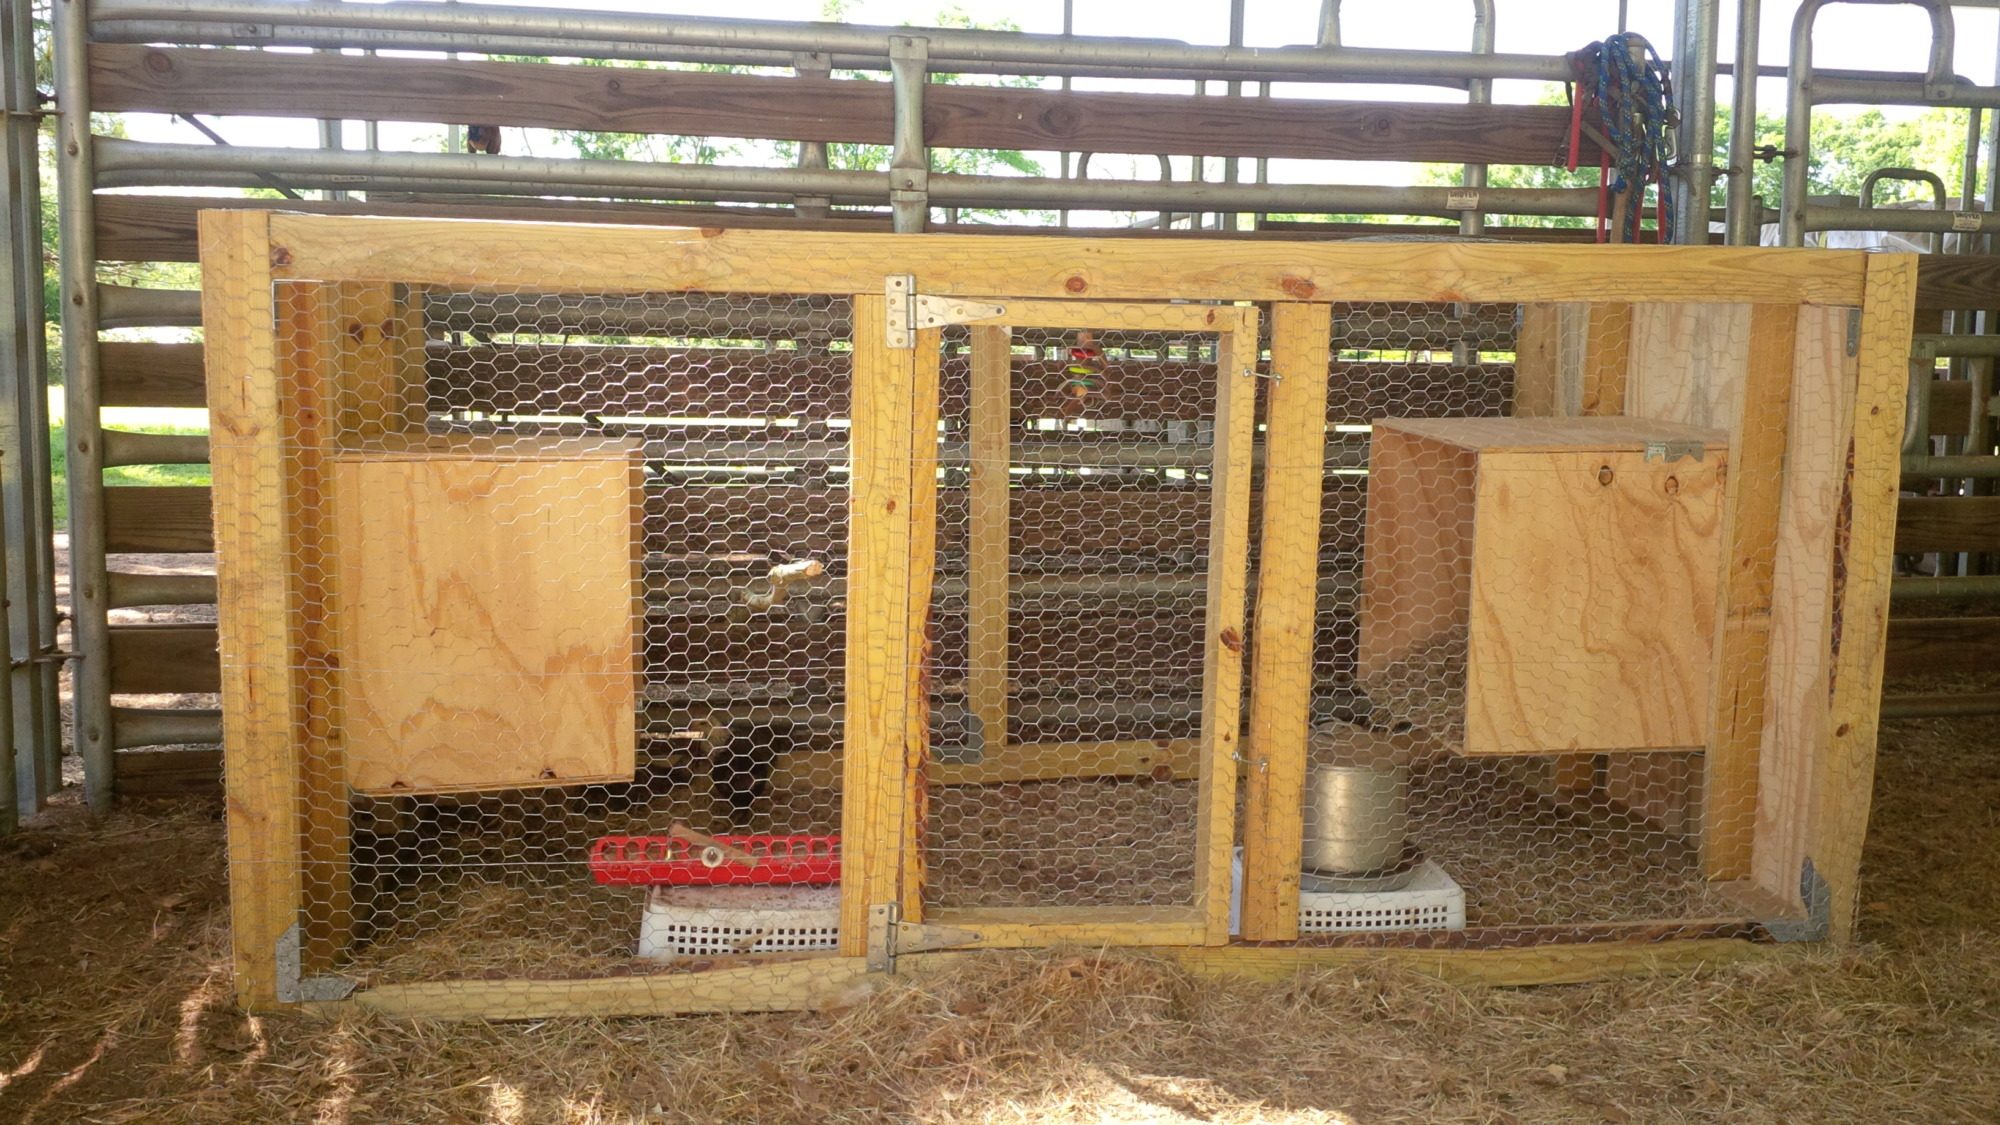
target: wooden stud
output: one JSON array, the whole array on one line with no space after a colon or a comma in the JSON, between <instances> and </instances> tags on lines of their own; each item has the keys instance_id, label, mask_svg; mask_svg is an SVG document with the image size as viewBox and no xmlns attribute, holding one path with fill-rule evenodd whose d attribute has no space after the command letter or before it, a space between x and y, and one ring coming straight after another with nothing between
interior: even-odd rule
<instances>
[{"instance_id":1,"label":"wooden stud","mask_svg":"<svg viewBox=\"0 0 2000 1125\"><path fill-rule=\"evenodd\" d=\"M1774 574L1787 437L1782 421L1790 411L1800 310L1791 305L1760 305L1752 310L1739 406L1734 411L1724 514L1722 570L1718 595L1710 740L1704 760L1704 868L1711 879L1736 881L1750 876L1758 804L1759 758L1764 721Z\"/></svg>"},{"instance_id":2,"label":"wooden stud","mask_svg":"<svg viewBox=\"0 0 2000 1125\"><path fill-rule=\"evenodd\" d=\"M405 1019L529 1020L577 1016L646 1016L811 1010L850 1006L891 979L868 973L864 961L854 957L820 957L786 961L731 965L699 972L565 979L462 980L376 986L356 993L350 1000L314 1006L332 1013L357 1009L379 1015Z\"/></svg>"},{"instance_id":3,"label":"wooden stud","mask_svg":"<svg viewBox=\"0 0 2000 1125\"><path fill-rule=\"evenodd\" d=\"M1694 968L1746 960L1786 956L1789 947L1724 938L1658 942L1608 942L1475 950L1424 950L1353 947L1261 947L1240 945L1223 948L1162 949L1154 951L1196 973L1281 981L1302 972L1389 964L1452 982L1499 987L1515 987L1588 982L1623 976L1685 973Z\"/></svg>"},{"instance_id":4,"label":"wooden stud","mask_svg":"<svg viewBox=\"0 0 2000 1125\"><path fill-rule=\"evenodd\" d=\"M914 349L891 349L885 341L886 301L876 293L854 296L854 395L846 680L841 949L846 955L865 955L870 906L899 902L908 921L921 920L921 870L916 844L923 822L929 748L927 623L935 550L937 382L939 338L936 330L919 331Z\"/></svg>"},{"instance_id":5,"label":"wooden stud","mask_svg":"<svg viewBox=\"0 0 2000 1125\"><path fill-rule=\"evenodd\" d=\"M1203 912L1209 945L1228 942L1236 809L1235 795L1240 744L1250 496L1257 389L1258 332L1255 311L1244 310L1242 328L1219 337L1214 455L1209 484L1212 509L1205 619L1201 737L1205 758L1199 788L1195 849L1198 904Z\"/></svg>"},{"instance_id":6,"label":"wooden stud","mask_svg":"<svg viewBox=\"0 0 2000 1125\"><path fill-rule=\"evenodd\" d=\"M971 329L971 368L968 586L969 650L967 704L976 729L979 749L1008 745L1010 660L1009 647L1010 624L1009 573L1012 564L1011 461L1011 329L1003 325L980 325Z\"/></svg>"},{"instance_id":7,"label":"wooden stud","mask_svg":"<svg viewBox=\"0 0 2000 1125\"><path fill-rule=\"evenodd\" d=\"M1752 877L1758 886L1795 908L1800 906L1801 869L1806 859L1811 775L1827 744L1834 608L1833 574L1847 451L1852 427L1856 361L1845 355L1850 309L1805 309L1799 317L1790 408L1785 422L1788 444L1773 565L1772 600Z\"/></svg>"},{"instance_id":8,"label":"wooden stud","mask_svg":"<svg viewBox=\"0 0 2000 1125\"><path fill-rule=\"evenodd\" d=\"M1589 416L1618 415L1626 413L1627 378L1631 352L1633 309L1629 304L1597 304L1584 306L1583 348L1579 413Z\"/></svg>"},{"instance_id":9,"label":"wooden stud","mask_svg":"<svg viewBox=\"0 0 2000 1125\"><path fill-rule=\"evenodd\" d=\"M340 437L336 425L343 372L353 336L342 330L342 287L331 284L290 284L277 306L278 377L286 458L282 490L288 549L280 564L291 583L288 667L295 669L291 747L299 777L300 857L303 914L300 968L306 975L328 970L347 947L356 920L349 857L351 835L338 664L339 647L333 635L338 592L334 545L335 513L326 460Z\"/></svg>"},{"instance_id":10,"label":"wooden stud","mask_svg":"<svg viewBox=\"0 0 2000 1125\"><path fill-rule=\"evenodd\" d=\"M1279 303L1273 311L1271 372L1277 377L1268 395L1258 596L1255 610L1254 655L1244 822L1244 867L1241 936L1248 941L1288 941L1298 937L1303 791L1313 683L1324 448L1325 444L1331 307L1323 304Z\"/></svg>"},{"instance_id":11,"label":"wooden stud","mask_svg":"<svg viewBox=\"0 0 2000 1125\"><path fill-rule=\"evenodd\" d=\"M1867 296L1861 319L1852 447L1849 451L1847 510L1849 517L1844 553L1844 585L1836 594L1836 626L1829 741L1813 775L1813 817L1807 849L1830 892L1832 941L1850 941L1859 903L1859 869L1872 797L1900 468L1917 266L1915 255L1878 255L1869 259Z\"/></svg>"},{"instance_id":12,"label":"wooden stud","mask_svg":"<svg viewBox=\"0 0 2000 1125\"><path fill-rule=\"evenodd\" d=\"M1476 243L1308 244L1219 239L1182 242L1042 236L828 234L787 231L584 226L522 222L490 227L484 241L468 241L460 221L275 214L271 231L284 260L273 276L453 285L492 284L496 261L534 261L536 283L545 289L698 289L752 293L873 293L886 275L916 272L927 294L974 297L1008 293L1022 298L1172 300L1198 289L1208 300L1296 301L1322 294L1367 294L1371 300L1440 302L1633 301L1744 301L1852 305L1860 300L1866 254L1853 251L1702 247L1519 245Z\"/></svg>"},{"instance_id":13,"label":"wooden stud","mask_svg":"<svg viewBox=\"0 0 2000 1125\"><path fill-rule=\"evenodd\" d=\"M216 515L220 640L223 673L226 803L231 896L231 942L238 1001L252 1010L278 1004L278 945L298 919L300 900L298 770L291 742L293 728L283 482L285 475L271 295L268 213L216 212L201 216L207 378Z\"/></svg>"},{"instance_id":14,"label":"wooden stud","mask_svg":"<svg viewBox=\"0 0 2000 1125\"><path fill-rule=\"evenodd\" d=\"M1520 326L1516 344L1514 417L1554 416L1559 414L1562 353L1562 305L1546 302L1522 305Z\"/></svg>"},{"instance_id":15,"label":"wooden stud","mask_svg":"<svg viewBox=\"0 0 2000 1125\"><path fill-rule=\"evenodd\" d=\"M978 937L953 948L1031 948L1063 945L1120 946L1184 946L1204 944L1206 924L1196 911L1186 907L1139 906L1135 907L1084 906L1078 907L984 908L934 909L928 924L974 931Z\"/></svg>"}]
</instances>

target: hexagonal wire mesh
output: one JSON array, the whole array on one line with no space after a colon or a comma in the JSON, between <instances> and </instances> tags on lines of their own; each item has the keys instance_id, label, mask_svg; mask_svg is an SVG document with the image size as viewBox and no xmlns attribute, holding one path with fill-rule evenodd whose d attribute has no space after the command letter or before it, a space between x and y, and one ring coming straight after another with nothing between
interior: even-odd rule
<instances>
[{"instance_id":1,"label":"hexagonal wire mesh","mask_svg":"<svg viewBox=\"0 0 2000 1125\"><path fill-rule=\"evenodd\" d=\"M840 826L852 334L847 299L690 293L572 293L283 282L274 293L295 428L286 445L304 670L305 965L374 983L487 975L564 976L630 972L640 892L592 881L591 858L606 837L837 836ZM1218 331L1190 328L1181 305L1155 323L1137 306L1100 324L957 329L945 337L930 658L932 760L920 792L926 902L942 907L1180 908L1195 902L1204 693L1240 705L1247 681L1216 678L1203 643L1218 573L1254 574L1255 559L1217 550ZM1309 891L1384 891L1427 861L1461 886L1467 925L1532 927L1725 915L1700 866L1701 764L1692 742L1649 753L1465 753L1474 526L1446 466L1418 462L1403 485L1430 499L1398 517L1420 544L1411 558L1375 562L1442 575L1446 601L1399 606L1372 590L1371 555L1392 531L1371 517L1370 431L1385 419L1504 418L1519 411L1512 361L1529 310L1517 306L1336 305L1331 343L1305 844ZM1608 413L1586 375L1543 413ZM1534 707L1566 707L1564 661L1554 661ZM1574 305L1581 337L1615 308Z\"/></svg>"},{"instance_id":2,"label":"hexagonal wire mesh","mask_svg":"<svg viewBox=\"0 0 2000 1125\"><path fill-rule=\"evenodd\" d=\"M294 541L305 592L296 623L308 641L308 706L322 711L323 760L305 762L305 821L352 838L327 844L325 864L308 864L306 952L368 983L505 972L549 977L630 969L641 891L593 882L591 861L606 837L640 837L627 858L664 858L667 838L724 837L723 855L763 846L737 837L838 836L850 335L848 300L703 294L565 293L280 283L276 295L281 336L295 350L296 395L329 388L288 452L300 520Z\"/></svg>"}]
</instances>

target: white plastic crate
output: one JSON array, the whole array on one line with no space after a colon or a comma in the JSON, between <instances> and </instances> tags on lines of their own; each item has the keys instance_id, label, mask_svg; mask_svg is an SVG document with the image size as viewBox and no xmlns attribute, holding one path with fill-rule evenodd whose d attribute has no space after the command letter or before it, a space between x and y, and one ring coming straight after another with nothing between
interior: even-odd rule
<instances>
[{"instance_id":1,"label":"white plastic crate","mask_svg":"<svg viewBox=\"0 0 2000 1125\"><path fill-rule=\"evenodd\" d=\"M1303 875L1300 897L1300 933L1370 932L1420 930L1464 930L1466 923L1464 890L1438 865L1426 859L1418 868L1411 882L1400 890L1368 892L1312 890L1312 874ZM1239 847L1233 858L1230 927L1232 935L1240 932L1243 877L1242 853Z\"/></svg>"},{"instance_id":2,"label":"white plastic crate","mask_svg":"<svg viewBox=\"0 0 2000 1125\"><path fill-rule=\"evenodd\" d=\"M835 949L839 939L839 887L659 887L648 890L637 953L640 957L660 959L693 956L796 952Z\"/></svg>"}]
</instances>

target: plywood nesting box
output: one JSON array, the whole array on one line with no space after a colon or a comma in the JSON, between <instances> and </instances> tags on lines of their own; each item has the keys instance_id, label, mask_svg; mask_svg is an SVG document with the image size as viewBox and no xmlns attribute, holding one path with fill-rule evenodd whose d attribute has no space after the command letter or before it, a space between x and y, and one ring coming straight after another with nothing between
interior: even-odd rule
<instances>
[{"instance_id":1,"label":"plywood nesting box","mask_svg":"<svg viewBox=\"0 0 2000 1125\"><path fill-rule=\"evenodd\" d=\"M444 792L629 779L634 771L638 657L633 639L641 602L637 532L641 470L636 442L613 439L479 438L460 435L390 443L389 448L336 454L331 465L340 593L333 610L340 648L347 780L362 793Z\"/></svg>"},{"instance_id":2,"label":"plywood nesting box","mask_svg":"<svg viewBox=\"0 0 2000 1125\"><path fill-rule=\"evenodd\" d=\"M1433 724L1448 745L1469 755L1698 749L1706 745L1728 435L1720 431L1631 417L1390 419L1374 424L1358 663L1362 682L1390 712ZM1436 698L1439 684L1463 688L1459 698ZM1425 675L1403 674L1417 664Z\"/></svg>"}]
</instances>

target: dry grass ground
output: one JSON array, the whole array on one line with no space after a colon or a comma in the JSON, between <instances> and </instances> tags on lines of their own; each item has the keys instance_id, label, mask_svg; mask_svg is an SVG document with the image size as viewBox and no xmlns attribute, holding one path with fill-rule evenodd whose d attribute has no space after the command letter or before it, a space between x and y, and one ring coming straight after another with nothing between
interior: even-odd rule
<instances>
[{"instance_id":1,"label":"dry grass ground","mask_svg":"<svg viewBox=\"0 0 2000 1125\"><path fill-rule=\"evenodd\" d=\"M126 809L97 824L70 804L0 845L0 1122L414 1122L890 1121L1017 1122L2000 1121L2000 718L1886 723L1867 864L1863 941L1857 948L1647 979L1525 990L1463 989L1397 971L1310 974L1281 985L1217 984L1148 960L1084 952L996 957L839 1013L674 1020L569 1020L511 1025L395 1023L369 1018L243 1017L230 1006L218 802L194 801Z\"/></svg>"}]
</instances>

